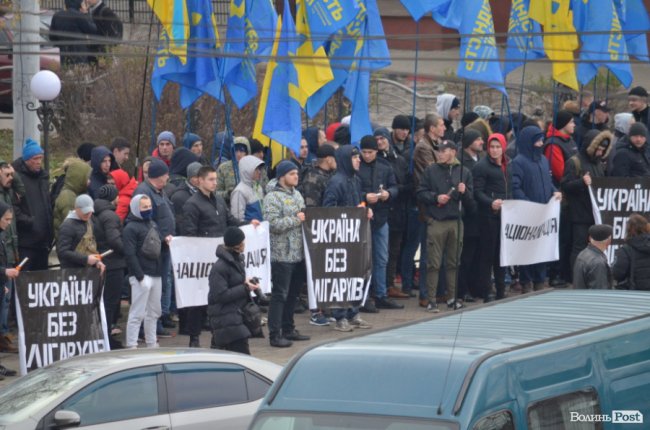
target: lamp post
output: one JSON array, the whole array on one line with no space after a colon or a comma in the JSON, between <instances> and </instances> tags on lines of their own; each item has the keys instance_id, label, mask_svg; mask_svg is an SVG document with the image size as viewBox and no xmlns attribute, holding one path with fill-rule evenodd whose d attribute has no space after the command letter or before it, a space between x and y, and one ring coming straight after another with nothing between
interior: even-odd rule
<instances>
[{"instance_id":1,"label":"lamp post","mask_svg":"<svg viewBox=\"0 0 650 430\"><path fill-rule=\"evenodd\" d=\"M44 166L46 171L49 171L49 152L48 143L49 132L54 130L52 123L52 119L54 112L52 101L59 95L61 88L61 82L58 76L50 70L42 70L35 74L31 80L30 85L31 93L40 101L40 106L36 107L34 103L28 102L26 108L30 111L35 111L40 121L39 130L43 131Z\"/></svg>"}]
</instances>

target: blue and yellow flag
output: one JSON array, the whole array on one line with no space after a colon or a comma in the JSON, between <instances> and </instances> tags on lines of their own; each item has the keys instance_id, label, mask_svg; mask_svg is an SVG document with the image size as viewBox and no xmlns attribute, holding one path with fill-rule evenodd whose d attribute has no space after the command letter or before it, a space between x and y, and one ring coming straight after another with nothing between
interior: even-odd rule
<instances>
[{"instance_id":1,"label":"blue and yellow flag","mask_svg":"<svg viewBox=\"0 0 650 430\"><path fill-rule=\"evenodd\" d=\"M615 0L618 14L625 36L629 56L633 56L642 61L649 62L648 49L646 34L650 28L650 20L646 9L642 0Z\"/></svg>"},{"instance_id":2,"label":"blue and yellow flag","mask_svg":"<svg viewBox=\"0 0 650 430\"><path fill-rule=\"evenodd\" d=\"M554 80L577 91L579 90L576 71L574 52L579 46L570 8L570 0L531 0L529 14L531 18L543 26L544 33L543 41L546 54L552 62L552 76ZM556 35L553 33L561 33Z\"/></svg>"},{"instance_id":3,"label":"blue and yellow flag","mask_svg":"<svg viewBox=\"0 0 650 430\"><path fill-rule=\"evenodd\" d=\"M573 15L575 28L580 34L582 45L580 52L580 62L577 69L578 80L584 85L590 82L597 75L599 66L607 67L627 89L633 80L625 39L615 6L612 0L572 0ZM584 34L584 32L598 32L595 34Z\"/></svg>"},{"instance_id":4,"label":"blue and yellow flag","mask_svg":"<svg viewBox=\"0 0 650 430\"><path fill-rule=\"evenodd\" d=\"M276 24L278 19L277 14L270 0L231 0L227 29L223 63L224 83L227 87L234 102L240 109L257 95L257 86L256 65L261 61L265 61L264 57L270 56L272 50Z\"/></svg>"},{"instance_id":5,"label":"blue and yellow flag","mask_svg":"<svg viewBox=\"0 0 650 430\"><path fill-rule=\"evenodd\" d=\"M512 0L509 22L507 45L503 70L506 75L522 65L527 61L545 57L540 25L535 21L531 20L529 16L529 6L530 0Z\"/></svg>"},{"instance_id":6,"label":"blue and yellow flag","mask_svg":"<svg viewBox=\"0 0 650 430\"><path fill-rule=\"evenodd\" d=\"M301 110L300 110L297 73L293 63L298 47L298 40L288 0L285 0L283 19L278 21L279 34L274 43L272 59L268 64L256 122L254 136L262 137L261 141L272 139L299 154L301 139Z\"/></svg>"},{"instance_id":7,"label":"blue and yellow flag","mask_svg":"<svg viewBox=\"0 0 650 430\"><path fill-rule=\"evenodd\" d=\"M445 15L447 15L446 10L450 5L450 0L401 0L402 5L404 6L415 21L419 21L423 16L429 14L434 10L440 10Z\"/></svg>"},{"instance_id":8,"label":"blue and yellow flag","mask_svg":"<svg viewBox=\"0 0 650 430\"><path fill-rule=\"evenodd\" d=\"M297 17L301 14L299 3L303 5L304 18L308 23L310 31L310 40L313 45L313 50L316 51L328 42L331 36L336 33L354 19L358 12L358 7L356 1L344 0L299 0L295 3L297 8L296 19L298 33L300 34L300 18Z\"/></svg>"},{"instance_id":9,"label":"blue and yellow flag","mask_svg":"<svg viewBox=\"0 0 650 430\"><path fill-rule=\"evenodd\" d=\"M391 64L390 57L376 0L365 0L366 15L365 21L359 29L361 33L357 41L354 56L355 60L346 81L344 94L350 101L352 105L350 128L352 142L357 145L363 136L372 134L372 128L369 113L369 96L370 76L371 72L387 66Z\"/></svg>"},{"instance_id":10,"label":"blue and yellow flag","mask_svg":"<svg viewBox=\"0 0 650 430\"><path fill-rule=\"evenodd\" d=\"M294 63L298 79L298 92L300 105L304 107L308 98L329 82L333 80L333 76L329 61L325 49L321 46L316 49L314 47L308 14L308 11L312 6L307 7L306 0L296 0L296 30L299 37L298 47Z\"/></svg>"},{"instance_id":11,"label":"blue and yellow flag","mask_svg":"<svg viewBox=\"0 0 650 430\"><path fill-rule=\"evenodd\" d=\"M171 54L178 57L182 64L186 62L187 48L187 41L189 37L189 24L188 11L184 0L147 0L147 2L160 21L163 27L163 32L166 33L169 47L168 50Z\"/></svg>"},{"instance_id":12,"label":"blue and yellow flag","mask_svg":"<svg viewBox=\"0 0 650 430\"><path fill-rule=\"evenodd\" d=\"M188 0L187 5L190 18L190 38L188 42L188 55L185 63L171 52L169 36L164 29L161 36L161 47L158 53L152 76L152 86L156 97L160 99L164 87L167 81L177 82L180 86L181 108L188 108L197 98L206 93L223 102L223 92L221 82L221 63L218 57L220 45L212 9L211 2L199 0Z\"/></svg>"}]
</instances>

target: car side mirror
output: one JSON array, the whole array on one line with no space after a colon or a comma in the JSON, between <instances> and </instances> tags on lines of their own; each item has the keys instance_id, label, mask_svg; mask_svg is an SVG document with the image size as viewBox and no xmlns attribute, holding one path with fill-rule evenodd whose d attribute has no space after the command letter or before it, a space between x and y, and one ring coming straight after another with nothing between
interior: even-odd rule
<instances>
[{"instance_id":1,"label":"car side mirror","mask_svg":"<svg viewBox=\"0 0 650 430\"><path fill-rule=\"evenodd\" d=\"M60 410L55 413L54 418L54 423L57 428L63 428L67 427L76 426L80 424L81 420L80 416L77 412L66 410Z\"/></svg>"}]
</instances>

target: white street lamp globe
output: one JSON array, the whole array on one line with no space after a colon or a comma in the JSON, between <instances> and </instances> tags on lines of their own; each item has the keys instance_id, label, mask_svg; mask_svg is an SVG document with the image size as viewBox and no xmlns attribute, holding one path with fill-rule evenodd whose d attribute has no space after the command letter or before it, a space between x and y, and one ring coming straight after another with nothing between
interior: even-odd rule
<instances>
[{"instance_id":1,"label":"white street lamp globe","mask_svg":"<svg viewBox=\"0 0 650 430\"><path fill-rule=\"evenodd\" d=\"M52 101L59 95L61 88L61 82L58 76L50 70L42 70L35 74L31 80L30 87L32 94L40 101Z\"/></svg>"}]
</instances>

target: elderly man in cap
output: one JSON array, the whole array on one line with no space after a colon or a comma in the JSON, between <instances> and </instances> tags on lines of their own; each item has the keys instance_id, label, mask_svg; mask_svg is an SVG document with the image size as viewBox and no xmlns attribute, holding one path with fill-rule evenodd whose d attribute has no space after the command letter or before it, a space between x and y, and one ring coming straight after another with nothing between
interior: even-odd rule
<instances>
[{"instance_id":1,"label":"elderly man in cap","mask_svg":"<svg viewBox=\"0 0 650 430\"><path fill-rule=\"evenodd\" d=\"M81 194L75 200L74 209L70 211L68 215L61 225L56 246L57 252L57 256L63 269L68 268L80 268L88 266L93 266L98 268L103 272L105 267L98 255L98 251L93 229L93 225L90 221L94 211L94 203L91 197L86 194Z\"/></svg>"},{"instance_id":2,"label":"elderly man in cap","mask_svg":"<svg viewBox=\"0 0 650 430\"><path fill-rule=\"evenodd\" d=\"M582 115L580 121L575 130L574 135L574 139L577 143L577 146L580 147L582 143L582 140L588 131L594 129L601 131L608 129L610 107L609 109L606 100L596 100L591 103L586 111Z\"/></svg>"},{"instance_id":3,"label":"elderly man in cap","mask_svg":"<svg viewBox=\"0 0 650 430\"><path fill-rule=\"evenodd\" d=\"M612 273L607 260L605 252L611 243L612 239L612 226L604 224L593 225L589 229L589 243L585 249L581 251L576 260L573 275L573 287L576 289L612 289Z\"/></svg>"}]
</instances>

